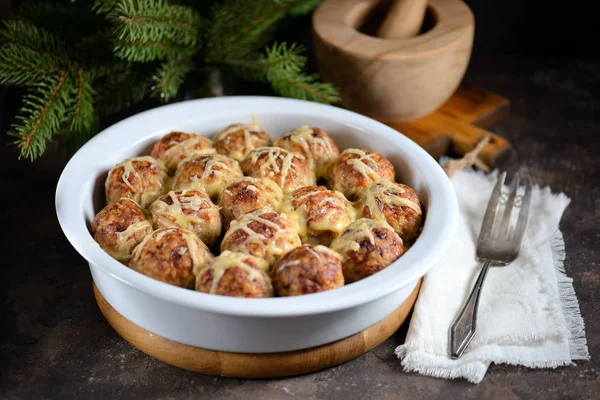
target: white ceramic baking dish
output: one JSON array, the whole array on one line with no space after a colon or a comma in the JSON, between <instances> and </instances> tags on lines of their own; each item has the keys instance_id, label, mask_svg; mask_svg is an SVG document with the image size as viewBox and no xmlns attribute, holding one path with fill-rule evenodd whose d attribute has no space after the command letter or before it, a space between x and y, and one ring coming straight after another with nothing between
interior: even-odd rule
<instances>
[{"instance_id":1,"label":"white ceramic baking dish","mask_svg":"<svg viewBox=\"0 0 600 400\"><path fill-rule=\"evenodd\" d=\"M74 248L89 262L91 274L100 292L115 309L129 320L153 333L177 342L213 350L240 352L277 352L301 349L329 343L356 333L378 322L388 315L408 297L418 281L443 255L454 232L458 210L453 188L440 166L420 147L397 131L364 116L335 107L305 101L266 97L223 97L182 102L147 111L124 120L101 132L80 149L67 164L59 180L56 193L56 210L61 227ZM225 125L235 122L250 122L252 114L256 115L261 126L274 138L303 124L319 127L327 131L341 148L364 147L381 152L395 165L399 181L414 187L426 209L426 217L422 234L406 254L386 269L366 279L332 291L288 298L250 299L217 296L180 288L147 277L114 260L97 245L90 233L91 221L104 204L103 184L109 169L125 158L149 153L152 144L163 135L173 130L196 132L212 135Z\"/></svg>"}]
</instances>

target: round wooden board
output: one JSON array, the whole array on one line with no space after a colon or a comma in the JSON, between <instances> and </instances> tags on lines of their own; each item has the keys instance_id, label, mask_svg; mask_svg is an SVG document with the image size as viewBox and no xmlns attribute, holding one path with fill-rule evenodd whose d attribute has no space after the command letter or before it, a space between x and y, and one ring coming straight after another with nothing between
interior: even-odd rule
<instances>
[{"instance_id":1,"label":"round wooden board","mask_svg":"<svg viewBox=\"0 0 600 400\"><path fill-rule=\"evenodd\" d=\"M389 338L403 323L414 305L421 285L420 280L406 301L387 317L376 324L354 335L326 345L302 350L288 352L256 354L252 353L236 353L215 351L182 344L153 334L125 318L110 305L94 284L94 293L101 312L118 334L135 347L145 353L168 364L189 370L212 375L245 378L267 378L299 375L335 366L365 354Z\"/></svg>"}]
</instances>

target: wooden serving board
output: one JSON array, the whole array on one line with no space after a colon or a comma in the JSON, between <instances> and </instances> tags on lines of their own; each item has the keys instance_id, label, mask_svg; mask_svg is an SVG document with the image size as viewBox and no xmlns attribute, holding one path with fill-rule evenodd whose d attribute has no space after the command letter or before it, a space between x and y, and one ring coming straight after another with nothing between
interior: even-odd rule
<instances>
[{"instance_id":1,"label":"wooden serving board","mask_svg":"<svg viewBox=\"0 0 600 400\"><path fill-rule=\"evenodd\" d=\"M145 353L168 364L188 370L219 376L246 378L267 378L299 375L335 366L363 355L389 338L404 322L412 309L420 288L421 280L406 301L386 318L361 332L333 343L313 348L289 352L256 354L249 354L214 351L178 343L153 334L135 324L124 317L110 305L94 284L94 293L101 312L118 334L135 347Z\"/></svg>"},{"instance_id":2,"label":"wooden serving board","mask_svg":"<svg viewBox=\"0 0 600 400\"><path fill-rule=\"evenodd\" d=\"M487 164L492 167L512 155L510 143L502 137L487 130L507 117L510 103L508 99L484 89L466 84L462 84L448 101L432 114L411 122L382 121L407 136L430 152L436 159L445 154L452 153L460 156L474 149L484 136L490 135L491 140L483 149L479 156Z\"/></svg>"}]
</instances>

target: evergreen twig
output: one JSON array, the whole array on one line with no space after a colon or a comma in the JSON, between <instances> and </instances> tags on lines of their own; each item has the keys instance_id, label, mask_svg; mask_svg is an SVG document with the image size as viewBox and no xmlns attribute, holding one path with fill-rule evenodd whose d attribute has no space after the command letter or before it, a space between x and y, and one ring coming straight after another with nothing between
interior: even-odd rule
<instances>
[{"instance_id":1,"label":"evergreen twig","mask_svg":"<svg viewBox=\"0 0 600 400\"><path fill-rule=\"evenodd\" d=\"M26 89L23 105L12 128L21 157L33 160L44 153L48 141L58 138L61 143L79 145L94 133L100 124L98 118L129 108L151 95L166 101L174 100L188 74L197 67L211 69L215 74L206 74L205 81L197 84L202 86L221 74L223 68L230 68L241 77L269 82L275 91L282 95L324 102L335 102L339 99L333 86L319 82L317 76L303 73L306 62L302 46L275 44L260 51L272 38L276 23L286 16L309 12L320 0L216 0L199 3L193 0L98 0L63 3L41 0L41 3L20 5L15 17L5 22L0 32L0 84L20 86ZM214 95L216 90L206 90Z\"/></svg>"}]
</instances>

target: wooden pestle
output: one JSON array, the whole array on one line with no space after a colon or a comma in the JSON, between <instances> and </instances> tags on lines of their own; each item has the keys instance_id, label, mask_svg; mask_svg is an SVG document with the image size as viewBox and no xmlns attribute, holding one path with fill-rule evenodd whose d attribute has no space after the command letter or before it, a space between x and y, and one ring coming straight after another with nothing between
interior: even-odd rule
<instances>
[{"instance_id":1,"label":"wooden pestle","mask_svg":"<svg viewBox=\"0 0 600 400\"><path fill-rule=\"evenodd\" d=\"M427 0L394 0L389 10L385 19L376 35L381 38L403 38L415 36L420 32L427 6Z\"/></svg>"}]
</instances>

